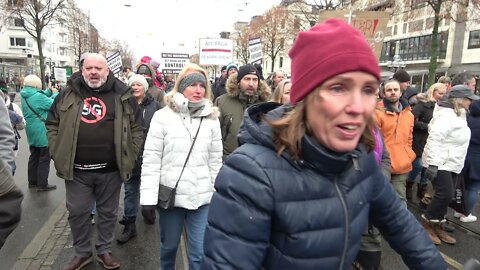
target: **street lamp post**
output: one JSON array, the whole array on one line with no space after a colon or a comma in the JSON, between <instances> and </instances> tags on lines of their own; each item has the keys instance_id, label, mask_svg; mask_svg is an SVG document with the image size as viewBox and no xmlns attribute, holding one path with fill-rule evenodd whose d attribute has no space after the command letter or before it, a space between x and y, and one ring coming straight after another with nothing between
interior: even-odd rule
<instances>
[{"instance_id":1,"label":"street lamp post","mask_svg":"<svg viewBox=\"0 0 480 270\"><path fill-rule=\"evenodd\" d=\"M404 69L406 66L406 62L400 57L401 56L397 54L393 56L393 61L387 61L387 65L391 71L395 73L399 68L402 69Z\"/></svg>"}]
</instances>

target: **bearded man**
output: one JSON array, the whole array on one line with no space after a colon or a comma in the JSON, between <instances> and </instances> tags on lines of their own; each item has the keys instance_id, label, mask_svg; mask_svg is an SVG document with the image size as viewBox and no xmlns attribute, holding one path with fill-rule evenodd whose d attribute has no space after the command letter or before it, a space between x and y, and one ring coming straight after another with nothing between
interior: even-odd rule
<instances>
[{"instance_id":1,"label":"bearded man","mask_svg":"<svg viewBox=\"0 0 480 270\"><path fill-rule=\"evenodd\" d=\"M406 207L406 181L408 174L412 169L412 163L416 156L412 148L413 138L414 117L409 104L406 99L401 98L402 94L401 86L399 82L395 80L389 80L384 87L384 94L385 98L379 102L375 114L375 119L378 127L382 133L384 138L384 142L391 159L391 182Z\"/></svg>"},{"instance_id":2,"label":"bearded man","mask_svg":"<svg viewBox=\"0 0 480 270\"><path fill-rule=\"evenodd\" d=\"M129 179L143 139L143 129L141 125L141 115L131 89L115 77L108 67L106 59L101 54L91 53L85 56L81 72L69 80L65 89L58 95L50 109L46 125L51 157L54 161L58 177L65 179L67 209L69 213L68 219L71 229L75 251L75 256L63 269L79 269L93 261L92 240L92 228L90 215L92 207L96 202L98 239L95 244L97 260L107 269L116 269L120 267L118 260L112 255L112 245L122 182Z\"/></svg>"}]
</instances>

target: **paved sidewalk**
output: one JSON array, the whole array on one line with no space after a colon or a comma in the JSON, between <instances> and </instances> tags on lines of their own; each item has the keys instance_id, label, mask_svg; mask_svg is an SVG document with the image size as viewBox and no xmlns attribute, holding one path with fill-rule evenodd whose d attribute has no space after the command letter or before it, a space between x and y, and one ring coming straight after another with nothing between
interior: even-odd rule
<instances>
[{"instance_id":1,"label":"paved sidewalk","mask_svg":"<svg viewBox=\"0 0 480 270\"><path fill-rule=\"evenodd\" d=\"M12 269L15 270L58 270L63 269L64 265L74 256L73 241L68 223L68 213L64 201L55 211L35 237L23 252ZM137 219L137 236L125 244L120 245L114 240L113 247L113 253L120 261L121 269L159 269L159 234L158 217L155 225L146 225L143 221L141 213ZM177 254L177 269L188 269L188 263L186 259L186 248L185 239L182 234L182 237ZM100 264L95 261L81 269L83 270L104 269ZM122 226L118 224L115 229L115 234L120 233ZM119 213L123 213L123 198L119 209ZM94 230L94 239L96 239L96 231Z\"/></svg>"},{"instance_id":2,"label":"paved sidewalk","mask_svg":"<svg viewBox=\"0 0 480 270\"><path fill-rule=\"evenodd\" d=\"M68 215L66 210L65 203L62 203L55 211L35 237L30 243L17 260L12 270L46 270L53 269L52 267L56 259L63 250L70 235L70 230L67 219Z\"/></svg>"}]
</instances>

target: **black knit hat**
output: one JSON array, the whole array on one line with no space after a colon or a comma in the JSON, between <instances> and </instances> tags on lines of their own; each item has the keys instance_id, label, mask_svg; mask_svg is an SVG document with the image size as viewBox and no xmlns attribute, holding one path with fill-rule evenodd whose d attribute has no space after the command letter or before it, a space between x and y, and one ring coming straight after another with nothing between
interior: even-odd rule
<instances>
[{"instance_id":1,"label":"black knit hat","mask_svg":"<svg viewBox=\"0 0 480 270\"><path fill-rule=\"evenodd\" d=\"M393 78L394 79L401 83L404 82L409 82L410 80L410 76L405 70L401 69L400 69L394 73Z\"/></svg>"},{"instance_id":2,"label":"black knit hat","mask_svg":"<svg viewBox=\"0 0 480 270\"><path fill-rule=\"evenodd\" d=\"M260 80L260 77L258 73L258 71L254 65L250 64L246 64L246 65L240 67L238 73L237 78L237 82L240 82L244 76L248 75L249 74L256 75Z\"/></svg>"}]
</instances>

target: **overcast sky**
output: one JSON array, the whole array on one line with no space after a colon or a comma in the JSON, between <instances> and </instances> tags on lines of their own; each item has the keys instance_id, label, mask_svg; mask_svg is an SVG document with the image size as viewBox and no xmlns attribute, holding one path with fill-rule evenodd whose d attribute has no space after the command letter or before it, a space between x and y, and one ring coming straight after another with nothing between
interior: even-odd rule
<instances>
[{"instance_id":1,"label":"overcast sky","mask_svg":"<svg viewBox=\"0 0 480 270\"><path fill-rule=\"evenodd\" d=\"M159 58L162 51L192 53L198 43L198 38L212 37L217 38L220 31L231 31L236 21L248 21L253 16L262 14L271 7L279 4L282 0L75 0L79 7L86 13L90 13L91 21L103 37L112 38L117 38L126 42L137 58L147 54L155 58ZM181 43L186 45L182 48L177 45ZM130 4L131 8L124 5Z\"/></svg>"}]
</instances>

